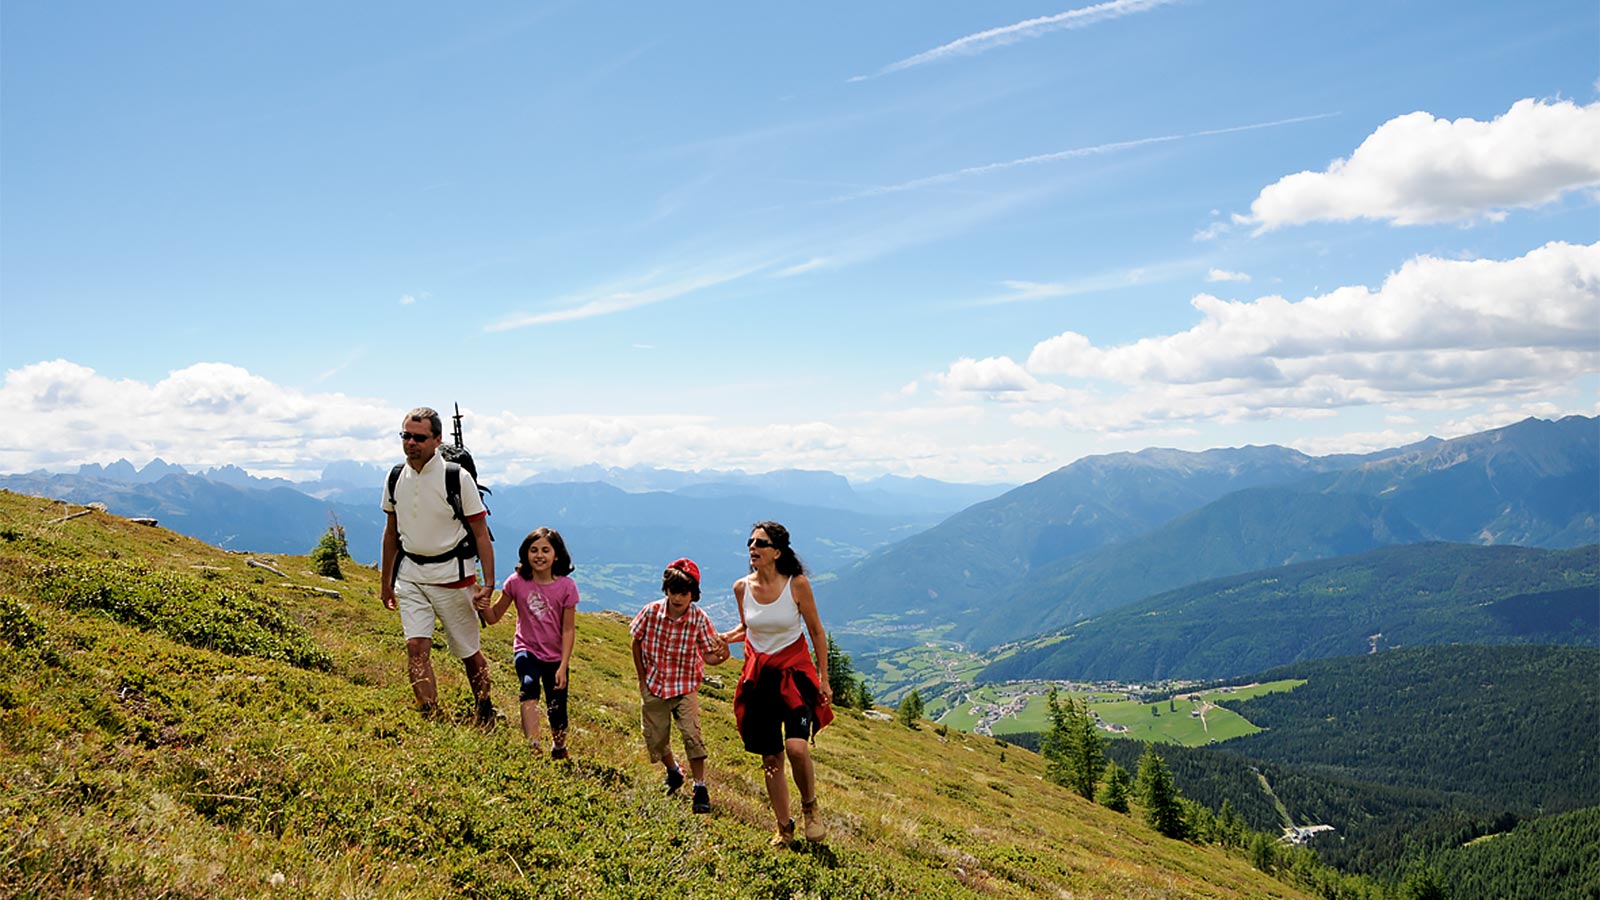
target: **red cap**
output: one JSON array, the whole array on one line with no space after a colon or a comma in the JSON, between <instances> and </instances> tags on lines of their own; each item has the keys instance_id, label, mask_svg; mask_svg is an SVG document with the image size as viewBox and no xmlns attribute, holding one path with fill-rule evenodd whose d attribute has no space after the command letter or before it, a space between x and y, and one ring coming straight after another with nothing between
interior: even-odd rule
<instances>
[{"instance_id":1,"label":"red cap","mask_svg":"<svg viewBox=\"0 0 1600 900\"><path fill-rule=\"evenodd\" d=\"M681 570L693 578L697 585L700 581L700 570L696 563L690 559L686 558L680 558L669 564L668 568Z\"/></svg>"}]
</instances>

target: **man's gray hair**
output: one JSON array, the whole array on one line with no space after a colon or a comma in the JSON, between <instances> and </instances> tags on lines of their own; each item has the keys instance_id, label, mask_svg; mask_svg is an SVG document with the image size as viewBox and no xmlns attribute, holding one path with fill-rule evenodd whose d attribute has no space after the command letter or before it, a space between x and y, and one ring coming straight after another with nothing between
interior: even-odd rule
<instances>
[{"instance_id":1,"label":"man's gray hair","mask_svg":"<svg viewBox=\"0 0 1600 900\"><path fill-rule=\"evenodd\" d=\"M405 420L409 422L416 422L425 421L430 422L432 437L437 438L442 437L442 418L436 410L428 407L418 407L413 409L406 415Z\"/></svg>"}]
</instances>

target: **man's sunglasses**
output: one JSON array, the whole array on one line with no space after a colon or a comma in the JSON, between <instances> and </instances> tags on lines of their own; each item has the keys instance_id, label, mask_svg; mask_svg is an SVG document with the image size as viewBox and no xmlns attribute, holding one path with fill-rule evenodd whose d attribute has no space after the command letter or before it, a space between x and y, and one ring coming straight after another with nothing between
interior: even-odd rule
<instances>
[{"instance_id":1,"label":"man's sunglasses","mask_svg":"<svg viewBox=\"0 0 1600 900\"><path fill-rule=\"evenodd\" d=\"M433 438L431 434L420 434L403 431L398 434L402 441L425 442Z\"/></svg>"},{"instance_id":2,"label":"man's sunglasses","mask_svg":"<svg viewBox=\"0 0 1600 900\"><path fill-rule=\"evenodd\" d=\"M765 549L775 547L774 543L768 539L751 537L747 542L747 547L761 548Z\"/></svg>"}]
</instances>

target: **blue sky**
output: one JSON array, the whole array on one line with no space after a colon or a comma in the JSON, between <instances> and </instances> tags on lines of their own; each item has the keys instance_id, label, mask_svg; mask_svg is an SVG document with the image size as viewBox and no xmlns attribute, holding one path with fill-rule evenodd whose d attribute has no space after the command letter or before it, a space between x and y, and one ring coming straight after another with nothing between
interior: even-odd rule
<instances>
[{"instance_id":1,"label":"blue sky","mask_svg":"<svg viewBox=\"0 0 1600 900\"><path fill-rule=\"evenodd\" d=\"M1600 370L1600 11L1592 1L1527 3L1201 0L1058 3L763 5L737 4L65 4L15 0L0 10L0 412L14 425L0 441L0 472L149 458L310 478L329 460L393 461L398 416L412 406L462 404L474 453L501 481L583 463L758 470L794 467L980 481L1027 481L1084 455L1160 445L1192 449L1278 442L1314 453L1372 449L1543 416L1596 413Z\"/></svg>"}]
</instances>

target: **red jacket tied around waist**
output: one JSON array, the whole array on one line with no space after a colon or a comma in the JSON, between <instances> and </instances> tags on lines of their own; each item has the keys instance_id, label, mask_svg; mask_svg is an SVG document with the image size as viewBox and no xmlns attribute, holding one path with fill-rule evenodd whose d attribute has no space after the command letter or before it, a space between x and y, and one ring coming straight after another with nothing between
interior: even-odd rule
<instances>
[{"instance_id":1,"label":"red jacket tied around waist","mask_svg":"<svg viewBox=\"0 0 1600 900\"><path fill-rule=\"evenodd\" d=\"M773 654L754 652L746 642L744 663L734 700L734 708L738 730L742 736L757 734L774 719L781 722L792 710L807 710L811 724L811 738L834 719L831 704L822 702L819 677L805 640L801 638Z\"/></svg>"}]
</instances>

